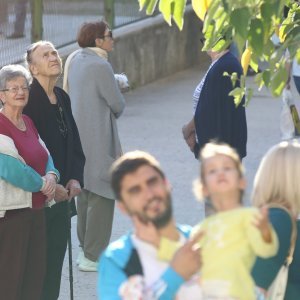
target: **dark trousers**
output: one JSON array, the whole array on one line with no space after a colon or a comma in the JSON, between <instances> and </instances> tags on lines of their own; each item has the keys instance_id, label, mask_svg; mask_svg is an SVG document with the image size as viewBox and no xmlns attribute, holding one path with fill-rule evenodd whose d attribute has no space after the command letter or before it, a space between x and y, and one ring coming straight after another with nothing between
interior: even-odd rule
<instances>
[{"instance_id":1,"label":"dark trousers","mask_svg":"<svg viewBox=\"0 0 300 300\"><path fill-rule=\"evenodd\" d=\"M299 94L300 94L300 77L298 76L293 76L296 88Z\"/></svg>"},{"instance_id":2,"label":"dark trousers","mask_svg":"<svg viewBox=\"0 0 300 300\"><path fill-rule=\"evenodd\" d=\"M45 208L46 214L46 224L47 246L47 261L46 274L45 278L43 291L41 299L44 300L58 300L60 288L62 268L67 246L68 230L68 224L67 207L66 202L62 202L55 205L50 208Z\"/></svg>"},{"instance_id":3,"label":"dark trousers","mask_svg":"<svg viewBox=\"0 0 300 300\"><path fill-rule=\"evenodd\" d=\"M11 300L39 300L41 295L45 271L46 244L45 235L45 217L44 210L34 210L28 208L16 210L7 211L5 217L0 219L0 299Z\"/></svg>"}]
</instances>

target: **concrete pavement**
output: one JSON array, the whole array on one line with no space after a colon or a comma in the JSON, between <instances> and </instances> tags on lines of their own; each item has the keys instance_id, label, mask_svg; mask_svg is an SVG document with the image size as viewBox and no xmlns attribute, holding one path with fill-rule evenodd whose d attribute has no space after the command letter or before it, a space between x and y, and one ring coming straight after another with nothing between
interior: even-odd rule
<instances>
[{"instance_id":1,"label":"concrete pavement","mask_svg":"<svg viewBox=\"0 0 300 300\"><path fill-rule=\"evenodd\" d=\"M185 144L181 134L181 126L192 117L192 95L195 87L204 74L207 65L201 65L175 74L171 76L130 92L126 93L127 108L119 120L118 126L124 152L136 149L148 151L154 155L161 163L162 167L171 183L173 188L173 201L176 220L181 223L196 224L203 218L203 205L196 201L192 191L192 182L198 175L198 164ZM255 88L253 99L247 108L248 132L248 154L244 161L248 183L248 189L244 199L249 203L249 196L255 172L262 156L270 146L280 141L279 120L281 103L279 99L272 98L266 89L259 92L253 82L253 78L249 77L247 84ZM74 271L74 298L78 300L96 300L96 273L79 272L75 264L75 260L78 253L78 242L76 234L76 217L72 221L73 251L74 261L73 265ZM127 218L121 215L116 208L112 238L113 241L130 228L130 224ZM68 257L66 256L63 274L60 300L69 300L68 265ZM299 98L294 89L294 95Z\"/></svg>"}]
</instances>

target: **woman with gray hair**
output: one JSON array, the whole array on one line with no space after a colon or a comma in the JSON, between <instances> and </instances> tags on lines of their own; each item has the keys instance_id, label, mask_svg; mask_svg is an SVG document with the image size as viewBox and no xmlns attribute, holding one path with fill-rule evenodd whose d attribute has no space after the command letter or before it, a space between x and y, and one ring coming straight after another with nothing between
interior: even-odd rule
<instances>
[{"instance_id":1,"label":"woman with gray hair","mask_svg":"<svg viewBox=\"0 0 300 300\"><path fill-rule=\"evenodd\" d=\"M41 137L47 146L53 158L55 164L61 175L61 184L57 186L55 197L56 204L50 208L46 208L47 255L47 264L46 273L43 291L41 300L56 300L59 296L62 268L66 250L68 237L70 233L70 215L76 214L76 210L73 198L79 194L83 185L83 170L85 162L85 157L81 147L81 143L76 124L72 114L70 99L68 95L60 88L56 86L57 79L62 74L62 63L58 52L52 43L48 41L39 41L29 46L26 53L26 60L33 79L30 90L28 103L24 111L33 121Z\"/></svg>"},{"instance_id":2,"label":"woman with gray hair","mask_svg":"<svg viewBox=\"0 0 300 300\"><path fill-rule=\"evenodd\" d=\"M77 231L81 249L77 262L81 271L97 271L97 263L100 253L105 249L109 242L112 228L114 209L114 196L110 186L109 170L112 164L122 153L117 126L117 119L122 113L125 107L125 101L115 78L113 70L108 60L108 53L113 50L114 42L112 32L105 21L84 23L80 28L77 37L77 42L81 48L70 55L66 62L64 80L64 88L68 87L69 94L72 101L72 108L78 127L86 157L86 163L84 173L85 187L77 199L78 220L77 225Z\"/></svg>"},{"instance_id":3,"label":"woman with gray hair","mask_svg":"<svg viewBox=\"0 0 300 300\"><path fill-rule=\"evenodd\" d=\"M21 113L28 101L29 87L31 76L25 68L19 65L7 65L0 70L0 98L3 106L0 111L0 237L0 289L2 297L13 300L24 299L39 300L41 295L45 271L46 245L45 222L44 208L48 201L54 198L56 183L59 178L59 173L54 167L53 162L31 119Z\"/></svg>"}]
</instances>

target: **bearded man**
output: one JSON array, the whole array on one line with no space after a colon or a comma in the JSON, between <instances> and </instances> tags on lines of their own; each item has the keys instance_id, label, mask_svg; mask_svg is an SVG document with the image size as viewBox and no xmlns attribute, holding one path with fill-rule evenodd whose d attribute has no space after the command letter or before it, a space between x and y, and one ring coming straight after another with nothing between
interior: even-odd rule
<instances>
[{"instance_id":1,"label":"bearded man","mask_svg":"<svg viewBox=\"0 0 300 300\"><path fill-rule=\"evenodd\" d=\"M197 272L199 272L201 261L196 244L199 236L189 240L191 228L186 225L176 225L172 215L172 204L170 192L170 186L156 159L149 154L141 151L133 151L125 154L114 163L111 174L111 184L117 200L118 207L131 218L133 225L133 231L110 244L100 258L98 284L98 296L100 300L114 299L201 299L201 292ZM171 261L160 261L157 254L161 237L176 241L183 245L176 253Z\"/></svg>"}]
</instances>

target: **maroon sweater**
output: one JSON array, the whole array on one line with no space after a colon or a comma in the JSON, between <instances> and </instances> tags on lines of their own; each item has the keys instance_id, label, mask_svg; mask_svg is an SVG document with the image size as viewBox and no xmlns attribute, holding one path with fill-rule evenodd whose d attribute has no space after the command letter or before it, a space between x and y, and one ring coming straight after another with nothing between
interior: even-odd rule
<instances>
[{"instance_id":1,"label":"maroon sweater","mask_svg":"<svg viewBox=\"0 0 300 300\"><path fill-rule=\"evenodd\" d=\"M39 174L43 176L45 175L46 167L48 160L48 154L38 140L38 133L31 119L27 116L23 114L23 118L26 126L26 131L19 130L7 117L0 113L0 133L9 137L13 140L18 151L20 156L25 160L26 164L35 170ZM41 192L33 192L32 195L32 207L35 209L39 209L44 207L46 198Z\"/></svg>"}]
</instances>

